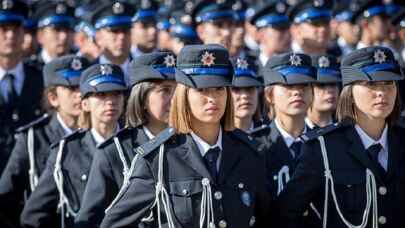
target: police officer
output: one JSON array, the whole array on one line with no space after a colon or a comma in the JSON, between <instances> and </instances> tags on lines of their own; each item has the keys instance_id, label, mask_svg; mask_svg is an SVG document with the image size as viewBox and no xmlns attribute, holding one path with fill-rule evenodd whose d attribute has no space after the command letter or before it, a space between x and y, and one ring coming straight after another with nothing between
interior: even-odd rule
<instances>
[{"instance_id":1,"label":"police officer","mask_svg":"<svg viewBox=\"0 0 405 228\"><path fill-rule=\"evenodd\" d=\"M24 36L23 47L22 47L24 54L24 58L35 58L35 55L38 51L39 45L36 37L37 29L37 23L34 17L35 10L34 8L34 4L30 4L29 6L29 10L28 17L25 19L24 24Z\"/></svg>"},{"instance_id":2,"label":"police officer","mask_svg":"<svg viewBox=\"0 0 405 228\"><path fill-rule=\"evenodd\" d=\"M337 38L337 44L340 48L343 56L348 54L356 49L356 45L360 38L360 29L359 25L355 23L353 16L353 12L350 8L350 4L340 3L339 7L340 8L336 10L334 18L335 26L335 31Z\"/></svg>"},{"instance_id":3,"label":"police officer","mask_svg":"<svg viewBox=\"0 0 405 228\"><path fill-rule=\"evenodd\" d=\"M37 118L41 115L40 101L42 96L43 82L40 71L33 65L29 63L23 62L23 55L22 46L24 29L23 26L24 18L26 18L28 11L27 5L21 1L5 0L0 2L0 41L0 71L0 121L1 125L0 142L1 151L0 158L0 174L2 173L7 161L13 145L13 135L15 129L27 124Z\"/></svg>"},{"instance_id":4,"label":"police officer","mask_svg":"<svg viewBox=\"0 0 405 228\"><path fill-rule=\"evenodd\" d=\"M100 47L96 44L95 39L95 35L96 31L93 26L89 21L84 18L82 18L77 26L75 26L75 31L74 42L78 49L76 55L85 57L88 59L92 61L96 60L99 56L101 52Z\"/></svg>"},{"instance_id":5,"label":"police officer","mask_svg":"<svg viewBox=\"0 0 405 228\"><path fill-rule=\"evenodd\" d=\"M286 13L288 8L287 4L281 1L272 1L258 6L258 8L250 19L250 23L254 25L258 29L257 34L260 45L259 61L262 67L264 67L269 59L276 54L280 54L286 52L290 49L291 42L291 38L289 30L290 26L290 21Z\"/></svg>"},{"instance_id":6,"label":"police officer","mask_svg":"<svg viewBox=\"0 0 405 228\"><path fill-rule=\"evenodd\" d=\"M231 37L231 44L229 48L229 52L231 57L231 59L235 60L238 58L249 58L251 54L244 44L245 30L246 13L248 6L247 2L244 0L232 0L233 3L231 7L234 12L234 26Z\"/></svg>"},{"instance_id":7,"label":"police officer","mask_svg":"<svg viewBox=\"0 0 405 228\"><path fill-rule=\"evenodd\" d=\"M156 1L152 0L140 0L135 14L132 19L132 24L131 33L132 43L131 52L133 57L137 57L145 53L149 53L154 51L157 47L157 43L158 33L157 29L158 11L158 5Z\"/></svg>"},{"instance_id":8,"label":"police officer","mask_svg":"<svg viewBox=\"0 0 405 228\"><path fill-rule=\"evenodd\" d=\"M44 100L46 100L49 106L48 114L18 129L17 141L0 181L0 213L14 222L15 225L19 224L19 218L24 202L37 185L39 177L45 167L46 161L49 155L49 146L53 143L57 143L65 134L70 134L77 125L79 114L80 116L80 93L78 88L80 75L81 71L90 65L86 59L73 56L63 56L56 59L44 66L45 91ZM13 205L12 209L8 205Z\"/></svg>"},{"instance_id":9,"label":"police officer","mask_svg":"<svg viewBox=\"0 0 405 228\"><path fill-rule=\"evenodd\" d=\"M253 146L244 133L238 130L232 131L233 125L230 92L227 86L231 85L232 69L227 50L219 45L189 45L184 48L178 57L176 72L177 87L172 101L169 122L172 127L164 131L153 140L141 146L138 150L138 156L128 188L106 215L100 227L127 227L138 225L141 221L148 222L150 227L201 227L205 226L216 227L267 227L267 212L268 204L265 187L264 168ZM257 170L253 175L251 169Z\"/></svg>"},{"instance_id":10,"label":"police officer","mask_svg":"<svg viewBox=\"0 0 405 228\"><path fill-rule=\"evenodd\" d=\"M89 180L83 198L82 206L75 221L77 227L99 227L105 213L115 201L122 185L126 186L129 182L131 163L135 155L134 149L144 143L152 139L167 127L171 99L176 84L174 80L175 54L168 52L153 52L155 53L145 54L134 59L131 63L131 92L128 102L126 117L127 127L116 134L97 148L101 149L95 156L89 176Z\"/></svg>"},{"instance_id":11,"label":"police officer","mask_svg":"<svg viewBox=\"0 0 405 228\"><path fill-rule=\"evenodd\" d=\"M58 2L41 1L36 3L37 5L35 15L38 27L37 36L38 41L42 49L38 55L36 60L40 66L42 66L57 57L72 53L75 20L73 7L62 1Z\"/></svg>"},{"instance_id":12,"label":"police officer","mask_svg":"<svg viewBox=\"0 0 405 228\"><path fill-rule=\"evenodd\" d=\"M319 131L310 132L302 137L306 141L302 151L302 157L294 175L279 198L279 205L285 227L300 227L300 219L306 205L311 201L321 209L320 214L323 220L323 227L347 227L352 226L367 227L404 227L404 218L401 212L404 206L403 161L403 151L400 146L404 140L404 129L396 124L400 110L398 91L396 81L403 78L398 64L395 60L393 54L388 48L380 47L370 47L355 51L342 59L342 75L343 87L337 113L339 124L332 125Z\"/></svg>"},{"instance_id":13,"label":"police officer","mask_svg":"<svg viewBox=\"0 0 405 228\"><path fill-rule=\"evenodd\" d=\"M201 41L205 44L220 44L229 50L231 43L232 36L234 23L234 13L232 10L231 5L229 1L220 0L216 1L206 0L201 0L195 5L191 15L198 35Z\"/></svg>"},{"instance_id":14,"label":"police officer","mask_svg":"<svg viewBox=\"0 0 405 228\"><path fill-rule=\"evenodd\" d=\"M398 34L398 37L401 43L400 49L399 52L399 58L398 60L401 66L401 67L405 67L405 7L401 7L392 19L391 22L395 28Z\"/></svg>"},{"instance_id":15,"label":"police officer","mask_svg":"<svg viewBox=\"0 0 405 228\"><path fill-rule=\"evenodd\" d=\"M119 66L106 64L95 64L82 72L80 80L80 90L82 98L82 125L89 130L78 130L71 134L64 137L59 143L53 144L50 148L50 156L36 188L26 203L21 216L21 223L23 227L73 227L73 222L75 217L81 206L82 199L91 165L94 154L98 152L96 146L102 143L119 129L118 120L123 111L124 101L124 93L126 86L123 73Z\"/></svg>"},{"instance_id":16,"label":"police officer","mask_svg":"<svg viewBox=\"0 0 405 228\"><path fill-rule=\"evenodd\" d=\"M313 99L309 108L307 112L307 118L304 120L309 128L313 129L326 126L332 124L334 121L334 115L338 101L339 95L339 88L341 80L340 65L337 61L336 57L329 55L316 55L311 57L313 66L316 67L316 81L313 85Z\"/></svg>"},{"instance_id":17,"label":"police officer","mask_svg":"<svg viewBox=\"0 0 405 228\"><path fill-rule=\"evenodd\" d=\"M134 7L127 3L120 1L114 1L112 2L103 2L94 10L91 16L91 21L96 31L96 42L102 51L100 57L95 61L101 64L112 64L119 65L124 73L127 81L128 81L128 66L132 58L130 53L131 37L130 29L131 27L131 19L134 12Z\"/></svg>"},{"instance_id":18,"label":"police officer","mask_svg":"<svg viewBox=\"0 0 405 228\"><path fill-rule=\"evenodd\" d=\"M289 8L288 14L293 24L291 28L292 42L292 51L313 55L311 54L332 54L337 56L341 56L340 50L336 50L336 47L330 46L331 38L331 34L330 21L332 17L332 13L333 1L313 0L300 0L297 4L293 5Z\"/></svg>"}]
</instances>

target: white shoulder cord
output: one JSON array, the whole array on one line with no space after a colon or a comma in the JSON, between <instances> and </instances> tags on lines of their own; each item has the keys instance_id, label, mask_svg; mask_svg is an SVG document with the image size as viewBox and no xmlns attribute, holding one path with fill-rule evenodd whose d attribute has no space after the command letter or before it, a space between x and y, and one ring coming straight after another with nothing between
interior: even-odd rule
<instances>
[{"instance_id":1,"label":"white shoulder cord","mask_svg":"<svg viewBox=\"0 0 405 228\"><path fill-rule=\"evenodd\" d=\"M207 228L215 228L215 223L213 206L212 199L212 192L210 182L208 178L203 178L202 181L202 185L203 189L201 202L200 213L200 228L203 228L205 219L205 216L207 219Z\"/></svg>"},{"instance_id":2,"label":"white shoulder cord","mask_svg":"<svg viewBox=\"0 0 405 228\"><path fill-rule=\"evenodd\" d=\"M122 147L118 138L119 137L114 137L113 139L117 150L121 161L123 165L123 173L124 177L126 176L129 171L128 165L125 158Z\"/></svg>"},{"instance_id":3,"label":"white shoulder cord","mask_svg":"<svg viewBox=\"0 0 405 228\"><path fill-rule=\"evenodd\" d=\"M67 211L66 216L70 216L71 214L74 218L76 215L76 213L71 207L68 199L64 192L63 184L64 180L63 179L62 164L61 159L62 161L63 149L65 144L65 140L64 139L60 141L60 145L56 159L55 166L54 174L53 172L55 182L59 193L59 201L58 208L61 208L62 214L61 212L62 219L64 215L64 206L66 206Z\"/></svg>"},{"instance_id":4,"label":"white shoulder cord","mask_svg":"<svg viewBox=\"0 0 405 228\"><path fill-rule=\"evenodd\" d=\"M336 209L340 217L345 224L349 228L365 228L367 225L371 206L373 206L372 215L372 228L378 228L378 211L377 194L375 177L373 173L368 169L366 171L366 186L367 198L366 207L363 215L363 219L361 224L356 226L347 221L342 213L337 201L332 174L329 165L329 163L324 137L319 135L318 139L320 143L323 161L325 168L325 196L324 207L323 224L323 228L327 227L328 204L329 192L329 184L330 182L331 192Z\"/></svg>"},{"instance_id":5,"label":"white shoulder cord","mask_svg":"<svg viewBox=\"0 0 405 228\"><path fill-rule=\"evenodd\" d=\"M28 131L27 142L29 161L29 167L30 165L29 172L29 179L31 192L33 192L35 189L38 183L38 176L35 165L34 143L34 130L32 126Z\"/></svg>"},{"instance_id":6,"label":"white shoulder cord","mask_svg":"<svg viewBox=\"0 0 405 228\"><path fill-rule=\"evenodd\" d=\"M288 183L288 182L290 179L289 171L289 167L286 165L284 165L280 170L278 173L278 189L277 194L278 196L283 189L284 189L284 183ZM285 178L285 182L283 182L283 177Z\"/></svg>"}]
</instances>

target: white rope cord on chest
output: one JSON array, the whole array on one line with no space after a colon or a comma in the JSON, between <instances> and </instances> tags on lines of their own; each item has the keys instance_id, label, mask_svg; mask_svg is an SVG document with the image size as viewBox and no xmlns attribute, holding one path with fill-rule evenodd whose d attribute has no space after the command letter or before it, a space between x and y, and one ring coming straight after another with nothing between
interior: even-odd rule
<instances>
[{"instance_id":1,"label":"white rope cord on chest","mask_svg":"<svg viewBox=\"0 0 405 228\"><path fill-rule=\"evenodd\" d=\"M34 130L32 126L28 131L27 141L27 145L29 160L29 167L30 165L29 172L29 180L31 192L33 192L38 184L38 174L36 170L35 162L34 145Z\"/></svg>"},{"instance_id":2,"label":"white rope cord on chest","mask_svg":"<svg viewBox=\"0 0 405 228\"><path fill-rule=\"evenodd\" d=\"M363 216L362 223L359 225L354 225L347 221L342 213L338 203L335 191L334 183L332 174L329 165L325 141L323 136L319 136L318 139L320 143L323 161L325 168L325 196L324 207L323 224L323 228L327 227L328 204L329 192L329 182L332 196L336 209L340 217L344 223L348 228L366 228L370 211L372 205L372 228L378 228L378 206L377 197L376 182L374 174L368 169L366 171L366 188L367 198L366 207Z\"/></svg>"},{"instance_id":3,"label":"white rope cord on chest","mask_svg":"<svg viewBox=\"0 0 405 228\"><path fill-rule=\"evenodd\" d=\"M279 195L284 188L284 183L288 183L290 179L289 168L287 165L284 165L280 170L278 173L278 178L277 176L278 184L278 188L277 195Z\"/></svg>"},{"instance_id":4,"label":"white rope cord on chest","mask_svg":"<svg viewBox=\"0 0 405 228\"><path fill-rule=\"evenodd\" d=\"M207 178L203 178L202 181L202 185L203 189L201 202L200 211L200 228L204 228L205 217L207 222L206 221L207 228L214 228L215 226L214 212L213 208L212 195L212 191L209 179Z\"/></svg>"},{"instance_id":5,"label":"white rope cord on chest","mask_svg":"<svg viewBox=\"0 0 405 228\"><path fill-rule=\"evenodd\" d=\"M71 216L75 217L77 214L71 207L67 196L65 195L63 186L64 180L62 169L62 161L63 149L65 144L65 140L61 140L59 148L56 159L54 172L53 174L54 178L59 194L59 202L58 206L61 210L61 217L65 216L64 212L65 206L67 210L66 215L67 217Z\"/></svg>"},{"instance_id":6,"label":"white rope cord on chest","mask_svg":"<svg viewBox=\"0 0 405 228\"><path fill-rule=\"evenodd\" d=\"M119 137L113 137L114 143L118 152L119 156L120 159L123 165L123 176L125 177L129 171L129 168L126 160L125 157L122 147L118 138Z\"/></svg>"}]
</instances>

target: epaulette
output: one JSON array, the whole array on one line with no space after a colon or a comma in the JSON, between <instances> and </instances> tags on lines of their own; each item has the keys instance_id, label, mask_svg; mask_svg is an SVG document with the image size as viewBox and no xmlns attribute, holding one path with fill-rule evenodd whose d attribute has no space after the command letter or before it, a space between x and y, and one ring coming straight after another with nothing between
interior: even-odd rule
<instances>
[{"instance_id":1,"label":"epaulette","mask_svg":"<svg viewBox=\"0 0 405 228\"><path fill-rule=\"evenodd\" d=\"M59 145L59 144L62 140L66 141L70 141L80 136L84 135L87 131L86 129L77 129L71 133L66 135L59 141L52 144L51 145L51 146L49 147L54 148Z\"/></svg>"},{"instance_id":2,"label":"epaulette","mask_svg":"<svg viewBox=\"0 0 405 228\"><path fill-rule=\"evenodd\" d=\"M22 132L29 129L30 128L38 125L44 123L48 123L46 122L50 119L50 115L46 114L44 114L44 115L33 121L23 126L19 127L16 131L18 133Z\"/></svg>"},{"instance_id":3,"label":"epaulette","mask_svg":"<svg viewBox=\"0 0 405 228\"><path fill-rule=\"evenodd\" d=\"M320 136L322 136L332 132L338 129L344 128L345 127L350 126L350 124L346 122L337 122L339 123L334 123L324 127L310 131L300 136L301 139L305 142L310 141L316 139Z\"/></svg>"},{"instance_id":4,"label":"epaulette","mask_svg":"<svg viewBox=\"0 0 405 228\"><path fill-rule=\"evenodd\" d=\"M233 136L235 136L235 138L241 141L245 144L247 145L256 151L259 145L257 141L252 138L254 137L252 137L243 131L239 129L236 129L231 132L232 137Z\"/></svg>"},{"instance_id":5,"label":"epaulette","mask_svg":"<svg viewBox=\"0 0 405 228\"><path fill-rule=\"evenodd\" d=\"M154 138L147 142L136 148L135 152L139 154L143 157L147 156L148 154L152 152L156 149L161 145L170 139L176 132L177 131L173 128L169 127L170 128L167 128L160 133Z\"/></svg>"},{"instance_id":6,"label":"epaulette","mask_svg":"<svg viewBox=\"0 0 405 228\"><path fill-rule=\"evenodd\" d=\"M107 145L111 144L113 141L115 137L116 137L120 138L126 134L130 133L133 128L131 127L126 127L121 129L106 140L98 145L97 146L98 149L105 147Z\"/></svg>"},{"instance_id":7,"label":"epaulette","mask_svg":"<svg viewBox=\"0 0 405 228\"><path fill-rule=\"evenodd\" d=\"M260 126L252 129L247 132L249 134L253 134L261 131L266 129L270 127L268 124L263 124Z\"/></svg>"}]
</instances>

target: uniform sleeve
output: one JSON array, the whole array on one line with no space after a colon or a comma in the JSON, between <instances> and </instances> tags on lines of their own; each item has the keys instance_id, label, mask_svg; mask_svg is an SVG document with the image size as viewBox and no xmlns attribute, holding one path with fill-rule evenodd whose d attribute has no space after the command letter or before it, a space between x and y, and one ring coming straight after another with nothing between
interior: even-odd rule
<instances>
[{"instance_id":1,"label":"uniform sleeve","mask_svg":"<svg viewBox=\"0 0 405 228\"><path fill-rule=\"evenodd\" d=\"M270 196L266 186L265 167L264 162L260 161L259 161L255 168L255 171L257 179L257 186L258 188L256 202L257 207L255 209L255 213L257 220L255 224L255 228L265 228L269 227L270 224L273 224L272 220L273 220L271 213L270 215L270 210L272 205L270 205Z\"/></svg>"},{"instance_id":2,"label":"uniform sleeve","mask_svg":"<svg viewBox=\"0 0 405 228\"><path fill-rule=\"evenodd\" d=\"M113 228L118 227L122 228L127 227L137 227L141 222L142 218L148 216L155 197L155 183L150 166L148 164L143 158L139 157L131 178L129 186L117 203L110 209L104 218L101 225L102 228Z\"/></svg>"},{"instance_id":3,"label":"uniform sleeve","mask_svg":"<svg viewBox=\"0 0 405 228\"><path fill-rule=\"evenodd\" d=\"M280 222L284 228L298 228L302 226L302 222L303 214L312 200L314 198L324 182L322 158L318 142L312 141L307 144L304 144L302 148L301 157L298 165L291 179L287 184L285 188L280 194L277 200L277 208L280 214Z\"/></svg>"},{"instance_id":4,"label":"uniform sleeve","mask_svg":"<svg viewBox=\"0 0 405 228\"><path fill-rule=\"evenodd\" d=\"M95 154L90 173L88 183L87 183L82 202L82 206L75 221L75 227L87 227L85 228L97 227L99 226L105 214L105 210L110 204L118 193L119 189L118 183L116 182L114 177L112 168L111 163L106 154L106 151L102 150Z\"/></svg>"},{"instance_id":5,"label":"uniform sleeve","mask_svg":"<svg viewBox=\"0 0 405 228\"><path fill-rule=\"evenodd\" d=\"M1 217L9 219L13 224L19 224L19 217L22 210L23 205L25 196L25 191L29 190L28 179L28 156L27 147L26 134L19 134L15 145L6 167L0 179L0 211ZM9 204L14 206L10 208Z\"/></svg>"},{"instance_id":6,"label":"uniform sleeve","mask_svg":"<svg viewBox=\"0 0 405 228\"><path fill-rule=\"evenodd\" d=\"M59 195L53 174L54 170L54 166L57 154L56 151L52 151L47 163L46 167L41 176L38 185L35 190L31 195L25 205L21 217L21 223L24 228L45 227L54 227L57 220L59 220L59 216L60 216L57 212L57 207L59 199Z\"/></svg>"}]
</instances>

